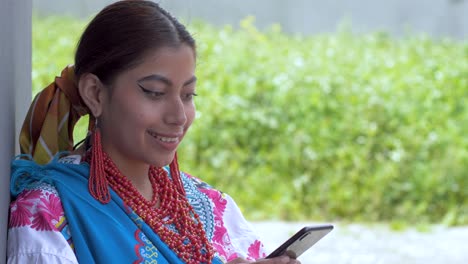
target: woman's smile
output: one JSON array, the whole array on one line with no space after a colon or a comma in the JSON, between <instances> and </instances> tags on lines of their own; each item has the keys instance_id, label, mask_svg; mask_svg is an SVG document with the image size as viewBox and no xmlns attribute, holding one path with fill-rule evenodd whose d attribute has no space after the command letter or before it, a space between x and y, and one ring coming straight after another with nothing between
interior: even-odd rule
<instances>
[{"instance_id":1,"label":"woman's smile","mask_svg":"<svg viewBox=\"0 0 468 264\"><path fill-rule=\"evenodd\" d=\"M156 141L156 142L165 149L170 151L174 151L177 147L182 139L183 135L183 133L165 134L159 134L155 132L151 131L148 131L148 134L158 141Z\"/></svg>"}]
</instances>

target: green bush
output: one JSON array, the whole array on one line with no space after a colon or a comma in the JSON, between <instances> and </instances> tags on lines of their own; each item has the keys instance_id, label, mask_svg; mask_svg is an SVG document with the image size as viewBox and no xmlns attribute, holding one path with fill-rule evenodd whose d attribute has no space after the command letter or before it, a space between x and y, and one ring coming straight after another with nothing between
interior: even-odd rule
<instances>
[{"instance_id":1,"label":"green bush","mask_svg":"<svg viewBox=\"0 0 468 264\"><path fill-rule=\"evenodd\" d=\"M246 18L237 30L230 27L216 28L203 23L191 23L190 28L198 42L197 93L198 117L179 150L180 167L233 196L249 219L323 220L429 222L452 224L468 224L468 44L447 39L435 40L425 36L409 36L397 39L380 32L361 35L352 34L350 30L340 30L336 33L311 36L293 36L282 33L278 25L261 33L254 27L252 18ZM51 81L51 77L72 61L75 44L85 23L65 18L36 19L33 28L33 86L34 92Z\"/></svg>"}]
</instances>

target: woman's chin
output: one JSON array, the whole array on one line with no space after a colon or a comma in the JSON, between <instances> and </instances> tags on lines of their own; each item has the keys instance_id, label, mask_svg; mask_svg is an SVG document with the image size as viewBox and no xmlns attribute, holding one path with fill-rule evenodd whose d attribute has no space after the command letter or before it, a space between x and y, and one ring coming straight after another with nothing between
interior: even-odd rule
<instances>
[{"instance_id":1,"label":"woman's chin","mask_svg":"<svg viewBox=\"0 0 468 264\"><path fill-rule=\"evenodd\" d=\"M157 155L155 159L151 160L149 164L150 164L156 167L163 167L168 165L172 162L174 158L175 152L169 155L165 155L163 156L161 155Z\"/></svg>"}]
</instances>

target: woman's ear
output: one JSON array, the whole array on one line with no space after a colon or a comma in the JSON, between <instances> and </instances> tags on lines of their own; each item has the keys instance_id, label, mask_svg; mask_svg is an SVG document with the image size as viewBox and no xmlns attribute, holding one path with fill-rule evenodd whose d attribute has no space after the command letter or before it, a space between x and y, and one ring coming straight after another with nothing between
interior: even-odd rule
<instances>
[{"instance_id":1,"label":"woman's ear","mask_svg":"<svg viewBox=\"0 0 468 264\"><path fill-rule=\"evenodd\" d=\"M78 85L79 93L84 102L90 110L92 115L97 118L102 114L103 103L104 97L103 85L102 84L97 76L91 73L86 73L81 76L79 80Z\"/></svg>"}]
</instances>

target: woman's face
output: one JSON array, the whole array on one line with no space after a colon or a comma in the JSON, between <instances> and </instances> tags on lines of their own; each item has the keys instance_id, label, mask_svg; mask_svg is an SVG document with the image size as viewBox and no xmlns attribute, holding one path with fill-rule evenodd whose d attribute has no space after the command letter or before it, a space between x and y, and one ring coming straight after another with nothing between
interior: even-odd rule
<instances>
[{"instance_id":1,"label":"woman's face","mask_svg":"<svg viewBox=\"0 0 468 264\"><path fill-rule=\"evenodd\" d=\"M183 45L176 48L161 48L153 52L148 53L143 62L137 66L118 75L111 87L106 87L107 92L102 108L102 114L99 118L103 148L118 166L133 166L137 164L149 164L157 166L163 166L168 164L172 161L177 148L195 117L195 106L193 101L196 79L194 75L195 67L195 58L194 51L189 46Z\"/></svg>"}]
</instances>

